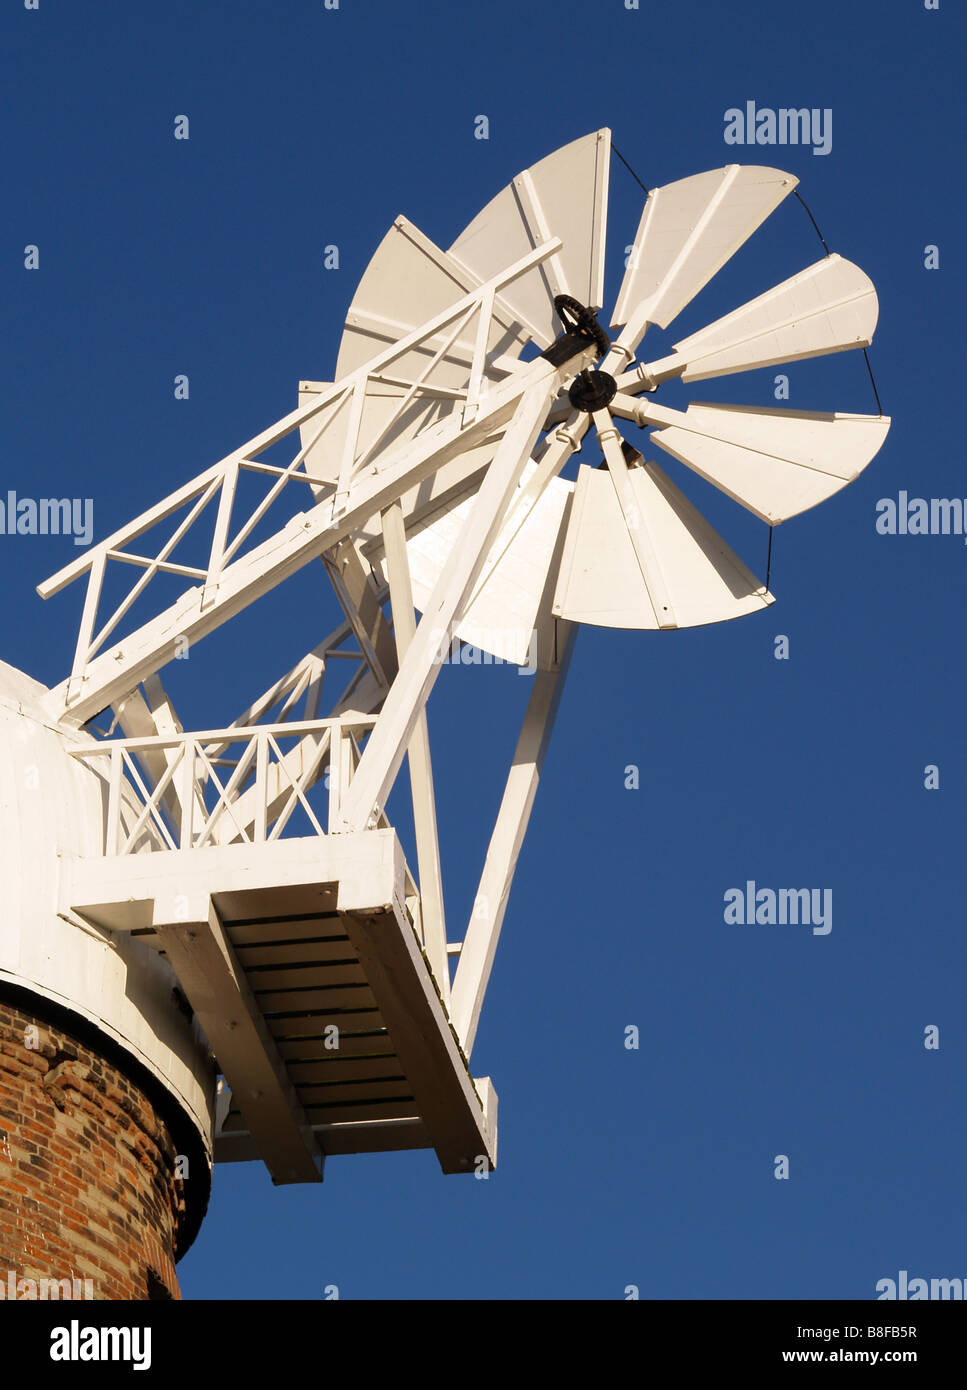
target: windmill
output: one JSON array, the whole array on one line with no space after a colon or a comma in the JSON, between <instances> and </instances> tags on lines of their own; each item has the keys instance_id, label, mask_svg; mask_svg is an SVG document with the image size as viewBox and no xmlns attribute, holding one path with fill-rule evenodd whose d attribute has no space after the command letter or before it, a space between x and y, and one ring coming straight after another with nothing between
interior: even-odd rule
<instances>
[{"instance_id":1,"label":"windmill","mask_svg":"<svg viewBox=\"0 0 967 1390\"><path fill-rule=\"evenodd\" d=\"M496 1161L496 1094L489 1079L472 1077L469 1062L516 864L579 623L664 631L723 621L765 609L774 599L662 468L623 437L628 427L772 527L827 499L859 474L884 442L887 417L695 403L680 411L662 403L662 388L870 345L877 317L876 291L859 267L832 253L650 360L640 349L649 326L665 329L796 187L796 177L768 167L730 165L662 186L648 194L608 331L601 325L611 132L602 129L557 150L505 186L445 251L403 216L394 221L363 275L348 311L332 382L302 381L297 408L99 543L38 588L45 600L80 582L85 597L72 670L49 692L11 672L21 713L31 717L85 827L57 847L56 887L7 934L39 929L52 949L11 972L41 995L65 1000L137 1056L192 1120L203 1152L223 1161L263 1160L276 1183L319 1180L325 1155L433 1147L445 1173L478 1171ZM446 919L426 705L453 640L537 670L466 930ZM320 558L344 619L219 728L185 731L159 673L180 654ZM416 858L408 865L385 805L407 760ZM128 977L123 1006L115 984L94 997L91 975L121 952ZM137 1002L176 983L183 1012ZM594 439L601 454L564 479L567 462ZM152 601L162 579L181 588L174 602ZM105 596L120 571L134 577L118 599ZM35 860L55 852L36 828ZM113 723L106 738L92 722L108 710ZM262 494L243 504L243 482Z\"/></svg>"}]
</instances>

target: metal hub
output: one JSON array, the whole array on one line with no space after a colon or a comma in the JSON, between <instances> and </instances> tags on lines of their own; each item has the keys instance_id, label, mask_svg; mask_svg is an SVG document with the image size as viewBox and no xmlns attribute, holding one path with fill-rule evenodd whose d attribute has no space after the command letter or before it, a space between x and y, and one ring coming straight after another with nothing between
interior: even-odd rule
<instances>
[{"instance_id":1,"label":"metal hub","mask_svg":"<svg viewBox=\"0 0 967 1390\"><path fill-rule=\"evenodd\" d=\"M617 383L611 375L603 371L586 369L575 377L568 391L568 399L574 409L592 413L608 406L617 393Z\"/></svg>"}]
</instances>

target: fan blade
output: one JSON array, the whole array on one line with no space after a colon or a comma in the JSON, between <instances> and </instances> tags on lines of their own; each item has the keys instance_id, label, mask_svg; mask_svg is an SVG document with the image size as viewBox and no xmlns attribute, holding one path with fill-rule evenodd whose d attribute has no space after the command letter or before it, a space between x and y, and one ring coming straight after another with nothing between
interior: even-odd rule
<instances>
[{"instance_id":1,"label":"fan blade","mask_svg":"<svg viewBox=\"0 0 967 1390\"><path fill-rule=\"evenodd\" d=\"M441 249L407 218L399 216L378 246L360 280L348 312L337 363L336 381L371 359L389 343L398 340L475 289L486 278L472 274ZM464 387L473 352L475 321L443 356L432 377L436 385L455 388ZM496 296L489 349L517 355L527 340L500 294ZM395 375L415 379L448 334L444 331L437 342L421 346L392 365Z\"/></svg>"},{"instance_id":2,"label":"fan blade","mask_svg":"<svg viewBox=\"0 0 967 1390\"><path fill-rule=\"evenodd\" d=\"M767 523L776 524L826 500L859 475L879 450L891 426L889 417L813 412L796 412L778 408L755 408L693 403L684 414L664 410L661 415L675 415L679 422L653 432L650 440Z\"/></svg>"},{"instance_id":3,"label":"fan blade","mask_svg":"<svg viewBox=\"0 0 967 1390\"><path fill-rule=\"evenodd\" d=\"M554 235L564 242L560 251L506 288L502 296L528 334L543 348L558 338L561 328L553 309L553 295L566 292L585 305L599 308L603 302L604 252L607 213L610 131L604 128L564 146L526 170L486 205L450 247L448 255L482 282Z\"/></svg>"},{"instance_id":4,"label":"fan blade","mask_svg":"<svg viewBox=\"0 0 967 1390\"><path fill-rule=\"evenodd\" d=\"M657 187L648 196L612 319L612 325L635 323L642 332L647 323L666 327L797 185L797 177L769 167L732 165Z\"/></svg>"},{"instance_id":5,"label":"fan blade","mask_svg":"<svg viewBox=\"0 0 967 1390\"><path fill-rule=\"evenodd\" d=\"M557 625L550 611L554 577L558 573L566 512L574 485L557 476L587 431L589 416L572 413L567 429L548 438L526 466L499 532L454 630L463 641L505 661L543 670L554 669L558 660ZM479 484L485 463L466 451L443 465L434 477L402 498L415 603L422 610L461 532L461 526L476 502L471 493ZM364 563L376 570L383 554L378 521L376 534L359 534L359 551ZM487 443L491 456L496 448L495 435ZM467 463L479 470L471 476Z\"/></svg>"},{"instance_id":6,"label":"fan blade","mask_svg":"<svg viewBox=\"0 0 967 1390\"><path fill-rule=\"evenodd\" d=\"M653 463L627 471L638 513L626 521L610 471L582 466L579 471L552 610L557 617L611 627L657 630L661 625L628 527L632 523L646 525L652 572L659 576L678 628L697 626L735 618L765 608L775 600L660 469Z\"/></svg>"},{"instance_id":7,"label":"fan blade","mask_svg":"<svg viewBox=\"0 0 967 1390\"><path fill-rule=\"evenodd\" d=\"M623 389L634 391L676 376L693 381L869 346L877 323L879 303L870 278L854 264L834 253L675 345L674 352L666 358L625 374L629 383L619 382Z\"/></svg>"},{"instance_id":8,"label":"fan blade","mask_svg":"<svg viewBox=\"0 0 967 1390\"><path fill-rule=\"evenodd\" d=\"M559 235L564 246L545 263L524 275L496 296L488 344L488 378L503 379L530 337L545 347L557 338L561 327L553 309L553 294L563 291L594 307L602 303L610 141L610 131L603 129L561 148L521 174L480 212L446 253L404 217L398 218L378 247L360 281L347 315L337 363L337 381L505 268L514 247L524 256L542 241ZM404 443L455 408L455 395L467 386L477 324L472 320L423 379L424 372L449 335L446 331L393 363L393 381L369 383L361 413L357 451ZM335 480L350 416L344 409L307 457L307 469L315 478ZM421 380L420 389L413 393L409 383Z\"/></svg>"},{"instance_id":9,"label":"fan blade","mask_svg":"<svg viewBox=\"0 0 967 1390\"><path fill-rule=\"evenodd\" d=\"M348 312L337 361L336 381L364 365L389 344L402 338L476 288L479 280L460 266L403 216L398 218L382 240L362 276ZM468 380L478 322L474 318L457 333L455 342L444 348L452 330L446 330L397 359L386 379L368 382L360 413L357 452L361 456L370 448L402 444L461 404ZM488 379L503 379L527 340L513 314L497 294L487 344L489 358ZM305 469L314 477L332 482L337 477L350 418L349 407L344 405L327 413L331 421L319 441L308 450ZM319 429L318 419L301 430L305 446Z\"/></svg>"},{"instance_id":10,"label":"fan blade","mask_svg":"<svg viewBox=\"0 0 967 1390\"><path fill-rule=\"evenodd\" d=\"M521 500L510 505L509 512L455 630L462 641L509 663L548 668L554 659L553 618L550 612L551 592L547 576L556 572L563 536L562 524L573 484L553 477L535 502L526 497L526 488L538 465L530 464L522 477L518 492ZM407 544L415 606L422 612L476 499L470 496L415 535Z\"/></svg>"}]
</instances>

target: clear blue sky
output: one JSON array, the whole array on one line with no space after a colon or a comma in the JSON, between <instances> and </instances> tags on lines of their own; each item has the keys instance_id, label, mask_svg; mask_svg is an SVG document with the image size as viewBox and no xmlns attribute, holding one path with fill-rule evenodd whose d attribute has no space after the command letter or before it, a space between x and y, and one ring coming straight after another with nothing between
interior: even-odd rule
<instances>
[{"instance_id":1,"label":"clear blue sky","mask_svg":"<svg viewBox=\"0 0 967 1390\"><path fill-rule=\"evenodd\" d=\"M813 0L812 5L676 3L425 3L198 0L43 0L35 13L10 0L0 21L3 52L0 294L4 307L2 488L33 496L92 496L101 537L291 408L298 379L331 377L344 313L372 251L399 212L444 246L506 181L557 146L602 125L649 186L737 160L791 169L829 244L872 275L882 308L871 360L893 429L882 452L854 486L776 532L770 611L735 623L669 635L583 629L511 902L472 1067L500 1092L500 1165L489 1181L442 1176L431 1152L330 1160L324 1185L274 1190L260 1164L217 1169L209 1218L180 1272L185 1297L315 1298L334 1283L343 1298L621 1298L630 1283L646 1298L871 1298L882 1276L966 1276L964 1206L964 600L967 553L962 536L877 536L878 498L967 496L962 430L963 182L952 156L963 128L964 15L954 0ZM454 923L467 913L528 683L509 669L446 671L430 703L449 909ZM210 640L170 683L185 723L221 724L334 624L336 607L313 573ZM33 586L79 553L63 538L0 536L3 659L52 684L68 673L80 592L40 603ZM791 198L675 324L669 342L816 260L823 252L804 212ZM832 110L832 152L725 146L723 113L746 103ZM831 889L832 931L724 924L723 893L746 882ZM860 353L789 367L793 408L874 411ZM766 528L695 480L682 483L753 569L764 575ZM644 197L623 166L613 164L609 288L613 297ZM702 385L695 398L773 405L772 369ZM190 375L190 401L173 399L173 376ZM40 270L23 269L24 245L40 246ZM340 269L323 269L324 245L340 246ZM177 114L190 116L190 141L172 138ZM475 115L489 116L490 141L473 139ZM939 765L940 790L924 789L925 765ZM940 270L924 269L925 245L940 247ZM624 789L626 765L640 767L640 791ZM789 636L790 659L774 660L775 635ZM940 1051L923 1048L927 1025L940 1027ZM777 1154L789 1155L790 1180L773 1177ZM624 1049L626 1026L640 1028L640 1050Z\"/></svg>"}]
</instances>

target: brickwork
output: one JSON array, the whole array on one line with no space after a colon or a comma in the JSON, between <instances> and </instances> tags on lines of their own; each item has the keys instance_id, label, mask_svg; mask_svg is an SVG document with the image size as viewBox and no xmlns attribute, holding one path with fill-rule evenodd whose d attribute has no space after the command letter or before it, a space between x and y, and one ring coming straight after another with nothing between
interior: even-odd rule
<instances>
[{"instance_id":1,"label":"brickwork","mask_svg":"<svg viewBox=\"0 0 967 1390\"><path fill-rule=\"evenodd\" d=\"M13 1295L18 1280L79 1279L73 1296L130 1300L180 1297L174 1263L180 1228L185 1218L184 1182L172 1138L142 1090L97 1052L36 1016L0 999L0 1299ZM18 1297L35 1297L30 1284L22 1284Z\"/></svg>"}]
</instances>

